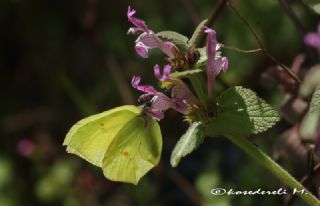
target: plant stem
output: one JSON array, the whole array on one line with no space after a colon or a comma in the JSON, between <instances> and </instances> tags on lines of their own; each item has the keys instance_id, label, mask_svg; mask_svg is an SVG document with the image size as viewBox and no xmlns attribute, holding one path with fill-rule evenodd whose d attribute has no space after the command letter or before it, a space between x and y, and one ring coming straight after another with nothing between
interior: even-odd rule
<instances>
[{"instance_id":1,"label":"plant stem","mask_svg":"<svg viewBox=\"0 0 320 206\"><path fill-rule=\"evenodd\" d=\"M204 108L206 109L207 107L207 100L206 95L204 91L200 81L199 76L198 76L192 75L194 76L190 76L189 78L194 89L196 94Z\"/></svg>"},{"instance_id":2,"label":"plant stem","mask_svg":"<svg viewBox=\"0 0 320 206\"><path fill-rule=\"evenodd\" d=\"M277 177L284 182L292 189L303 199L311 206L320 206L320 201L309 191L300 183L293 177L284 169L261 150L256 146L244 138L228 135L227 137L228 139L239 147L265 167Z\"/></svg>"}]
</instances>

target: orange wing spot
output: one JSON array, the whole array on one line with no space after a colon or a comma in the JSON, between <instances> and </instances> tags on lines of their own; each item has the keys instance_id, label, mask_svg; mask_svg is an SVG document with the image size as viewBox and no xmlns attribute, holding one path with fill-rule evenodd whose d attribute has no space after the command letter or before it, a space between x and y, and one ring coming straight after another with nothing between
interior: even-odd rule
<instances>
[{"instance_id":1,"label":"orange wing spot","mask_svg":"<svg viewBox=\"0 0 320 206\"><path fill-rule=\"evenodd\" d=\"M99 125L103 127L104 125L104 123L99 123L101 124Z\"/></svg>"},{"instance_id":2,"label":"orange wing spot","mask_svg":"<svg viewBox=\"0 0 320 206\"><path fill-rule=\"evenodd\" d=\"M129 157L129 154L126 150L125 152L124 150L123 155L127 157L128 155Z\"/></svg>"}]
</instances>

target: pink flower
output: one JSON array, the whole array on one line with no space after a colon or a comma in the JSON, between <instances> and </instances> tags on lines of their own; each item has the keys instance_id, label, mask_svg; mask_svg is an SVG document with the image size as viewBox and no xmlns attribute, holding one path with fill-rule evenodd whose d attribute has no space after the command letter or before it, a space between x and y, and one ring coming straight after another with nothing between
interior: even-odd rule
<instances>
[{"instance_id":1,"label":"pink flower","mask_svg":"<svg viewBox=\"0 0 320 206\"><path fill-rule=\"evenodd\" d=\"M160 69L159 65L155 65L154 68L154 73L158 80L170 82L169 86L171 91L171 99L174 103L175 105L174 109L181 113L186 114L189 112L188 107L188 105L193 105L198 104L198 100L197 99L188 87L182 80L173 78L169 76L169 75L171 71L171 66L169 65L165 65L163 69L163 74L161 75Z\"/></svg>"},{"instance_id":2,"label":"pink flower","mask_svg":"<svg viewBox=\"0 0 320 206\"><path fill-rule=\"evenodd\" d=\"M145 110L148 113L154 118L159 120L164 118L164 112L170 108L175 110L183 114L188 114L189 110L188 111L188 106L193 104L197 104L198 102L197 98L193 94L189 89L187 85L183 83L183 81L169 77L171 71L171 67L169 65L165 65L162 74L161 74L159 65L155 65L154 70L155 76L161 81L165 81L169 82L171 93L171 98L170 98L161 92L159 92L151 86L147 85L140 85L141 78L137 76L133 76L131 83L134 88L145 93L138 98L141 100L151 99L150 101L151 105L146 107Z\"/></svg>"},{"instance_id":3,"label":"pink flower","mask_svg":"<svg viewBox=\"0 0 320 206\"><path fill-rule=\"evenodd\" d=\"M216 76L222 71L226 72L228 68L228 59L225 57L217 56L216 54L217 48L218 50L220 46L217 42L216 37L216 32L210 28L206 27L207 28L203 31L208 34L207 39L208 39L207 46L207 59L208 57L207 64L207 68L206 73L207 71L208 90L209 96L211 93L212 87Z\"/></svg>"},{"instance_id":4,"label":"pink flower","mask_svg":"<svg viewBox=\"0 0 320 206\"><path fill-rule=\"evenodd\" d=\"M34 150L34 146L33 142L25 138L24 138L20 140L19 140L17 144L17 153L22 156L26 157L32 154L33 150Z\"/></svg>"},{"instance_id":5,"label":"pink flower","mask_svg":"<svg viewBox=\"0 0 320 206\"><path fill-rule=\"evenodd\" d=\"M129 7L131 6L128 7L127 15L128 19L135 27L129 28L128 33L129 34L134 34L138 32L142 32L141 33L138 37L135 42L135 49L138 54L143 58L148 58L149 54L149 49L158 48L170 58L174 58L177 53L178 53L178 49L174 43L167 41L162 41L153 31L148 28L144 21L143 21L132 16L137 12Z\"/></svg>"},{"instance_id":6,"label":"pink flower","mask_svg":"<svg viewBox=\"0 0 320 206\"><path fill-rule=\"evenodd\" d=\"M318 26L317 32L311 32L305 35L304 40L306 44L315 48L320 49L320 22Z\"/></svg>"},{"instance_id":7,"label":"pink flower","mask_svg":"<svg viewBox=\"0 0 320 206\"><path fill-rule=\"evenodd\" d=\"M141 78L137 76L133 76L131 83L134 88L145 93L140 96L139 99L146 99L146 97L150 97L151 99L151 106L148 107L144 110L148 113L154 118L159 120L163 118L164 118L164 112L169 109L173 107L173 103L169 97L168 97L164 94L155 90L152 86L144 85L140 85Z\"/></svg>"}]
</instances>

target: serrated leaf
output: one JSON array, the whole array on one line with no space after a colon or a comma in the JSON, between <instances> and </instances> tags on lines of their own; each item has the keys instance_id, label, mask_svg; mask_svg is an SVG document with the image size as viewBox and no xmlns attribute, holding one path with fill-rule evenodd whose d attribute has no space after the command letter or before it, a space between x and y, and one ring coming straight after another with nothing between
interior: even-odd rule
<instances>
[{"instance_id":1,"label":"serrated leaf","mask_svg":"<svg viewBox=\"0 0 320 206\"><path fill-rule=\"evenodd\" d=\"M199 122L195 122L190 125L190 126L186 132L179 140L175 146L171 155L170 162L170 163L172 167L176 167L179 163L181 159L182 158L189 154L197 148L203 141L205 136L204 137L204 133L205 127Z\"/></svg>"},{"instance_id":2,"label":"serrated leaf","mask_svg":"<svg viewBox=\"0 0 320 206\"><path fill-rule=\"evenodd\" d=\"M172 31L162 31L158 33L157 32L157 36L161 38L162 39L169 41L175 44L180 48L186 51L188 47L187 42L188 42L188 38L185 36L179 33Z\"/></svg>"},{"instance_id":3,"label":"serrated leaf","mask_svg":"<svg viewBox=\"0 0 320 206\"><path fill-rule=\"evenodd\" d=\"M315 138L318 126L320 123L320 88L318 88L314 93L312 99L310 103L310 107L308 112L303 119L302 123L300 127L300 134L303 139L308 140L314 140L314 138Z\"/></svg>"},{"instance_id":4,"label":"serrated leaf","mask_svg":"<svg viewBox=\"0 0 320 206\"><path fill-rule=\"evenodd\" d=\"M203 29L208 20L206 19L201 22L200 23L196 28L193 34L188 43L188 48L196 48L199 43L199 41L200 41L203 34Z\"/></svg>"},{"instance_id":5,"label":"serrated leaf","mask_svg":"<svg viewBox=\"0 0 320 206\"><path fill-rule=\"evenodd\" d=\"M249 89L244 88L239 86L225 90L217 99L217 113L216 117L211 120L208 125L207 130L208 135L226 135L247 136L251 134L257 134L267 130L267 129L272 127L275 123L279 121L280 117L278 113L268 104L262 99L257 96L256 93Z\"/></svg>"},{"instance_id":6,"label":"serrated leaf","mask_svg":"<svg viewBox=\"0 0 320 206\"><path fill-rule=\"evenodd\" d=\"M303 82L300 87L299 92L300 96L305 97L306 97L312 94L317 87L320 86L320 64L318 64L311 68L310 70L306 75L303 81Z\"/></svg>"}]
</instances>

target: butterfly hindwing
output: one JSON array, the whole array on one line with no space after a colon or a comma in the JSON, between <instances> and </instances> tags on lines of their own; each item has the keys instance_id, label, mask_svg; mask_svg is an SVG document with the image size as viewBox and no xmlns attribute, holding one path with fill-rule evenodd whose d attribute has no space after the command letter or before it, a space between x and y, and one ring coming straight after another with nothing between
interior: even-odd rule
<instances>
[{"instance_id":1,"label":"butterfly hindwing","mask_svg":"<svg viewBox=\"0 0 320 206\"><path fill-rule=\"evenodd\" d=\"M160 128L157 122L153 119L139 116L129 121L127 125L120 130L106 152L103 161L103 166L102 166L105 176L109 179L116 181L131 182L129 183L137 184L140 178L156 165L157 165L160 159L162 147L162 138Z\"/></svg>"}]
</instances>

